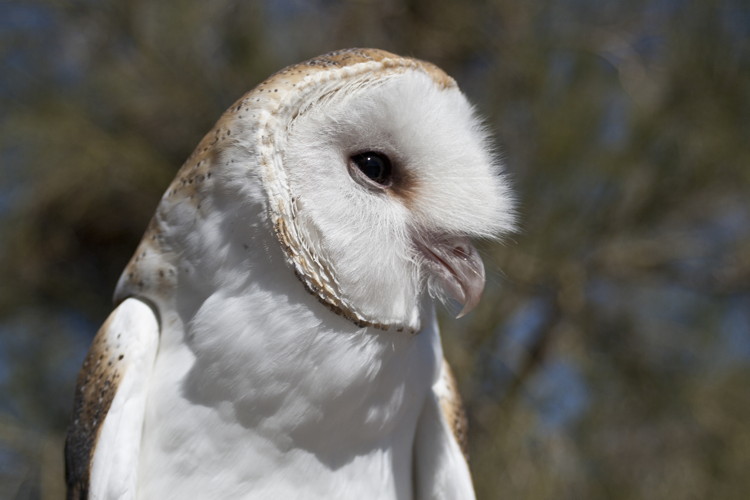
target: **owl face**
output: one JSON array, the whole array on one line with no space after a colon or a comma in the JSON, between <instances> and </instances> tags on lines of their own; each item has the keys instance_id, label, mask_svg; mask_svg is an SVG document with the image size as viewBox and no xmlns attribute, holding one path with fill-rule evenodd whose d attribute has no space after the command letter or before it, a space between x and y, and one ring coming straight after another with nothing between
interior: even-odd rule
<instances>
[{"instance_id":1,"label":"owl face","mask_svg":"<svg viewBox=\"0 0 750 500\"><path fill-rule=\"evenodd\" d=\"M359 324L414 331L420 328L420 303L424 290L440 298L451 297L470 309L477 303L485 281L482 263L467 237L494 237L511 226L508 190L488 149L486 134L466 99L454 84L449 85L417 67L392 71L344 73L296 96L285 108L282 120L274 126L273 153L264 163L273 167L264 184L273 185L282 171L286 186L268 189L270 207L283 206L272 218L283 247L302 282L333 309Z\"/></svg>"}]
</instances>

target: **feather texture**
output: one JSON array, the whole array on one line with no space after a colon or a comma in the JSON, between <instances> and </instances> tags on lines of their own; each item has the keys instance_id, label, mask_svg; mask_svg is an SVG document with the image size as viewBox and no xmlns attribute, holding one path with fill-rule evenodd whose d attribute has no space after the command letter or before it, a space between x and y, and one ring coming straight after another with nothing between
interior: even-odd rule
<instances>
[{"instance_id":1,"label":"feather texture","mask_svg":"<svg viewBox=\"0 0 750 500\"><path fill-rule=\"evenodd\" d=\"M158 355L145 385L145 404L140 415L127 412L130 427L143 429L127 478L138 478L127 494L145 498L472 498L471 478L454 430L461 429L460 404L443 358L431 295L450 295L471 307L478 299L484 282L483 266L468 237L494 238L513 227L510 191L490 150L486 132L455 82L432 64L373 49L354 49L325 55L278 72L235 103L196 148L162 198L150 226L118 284L115 299L129 305L132 297L153 305L159 319ZM365 154L379 158L382 176L374 176L356 162ZM94 462L105 463L118 452L95 443ZM114 406L103 405L97 411L112 414ZM69 443L80 441L72 431Z\"/></svg>"}]
</instances>

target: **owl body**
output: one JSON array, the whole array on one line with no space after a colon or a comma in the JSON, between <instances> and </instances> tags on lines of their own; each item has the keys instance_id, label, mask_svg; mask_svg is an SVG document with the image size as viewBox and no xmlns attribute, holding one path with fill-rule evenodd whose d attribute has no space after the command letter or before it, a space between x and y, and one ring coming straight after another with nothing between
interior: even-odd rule
<instances>
[{"instance_id":1,"label":"owl body","mask_svg":"<svg viewBox=\"0 0 750 500\"><path fill-rule=\"evenodd\" d=\"M204 321L205 312L199 311L193 321L200 325L186 331L199 335L204 328L222 332L222 338L187 346L178 342L160 352L152 376L157 382L151 390L140 452L138 498L347 498L354 495L364 498L412 498L412 453L419 414L438 366L437 331L428 329L412 337L336 328L316 323L294 304L273 308L282 314L259 320L240 302L254 297L212 297L203 306L226 316L220 322ZM268 320L287 326L281 330L269 325ZM343 340L342 331L351 336Z\"/></svg>"},{"instance_id":2,"label":"owl body","mask_svg":"<svg viewBox=\"0 0 750 500\"><path fill-rule=\"evenodd\" d=\"M197 147L162 198L150 226L118 284L115 298L118 306L97 335L77 383L76 418L67 438L66 461L69 498L473 498L471 478L455 431L460 425L459 401L443 358L432 299L448 296L470 308L478 301L484 280L482 263L467 237L495 237L512 226L509 191L488 148L485 133L453 80L431 64L372 49L355 49L328 54L277 73L235 103Z\"/></svg>"}]
</instances>

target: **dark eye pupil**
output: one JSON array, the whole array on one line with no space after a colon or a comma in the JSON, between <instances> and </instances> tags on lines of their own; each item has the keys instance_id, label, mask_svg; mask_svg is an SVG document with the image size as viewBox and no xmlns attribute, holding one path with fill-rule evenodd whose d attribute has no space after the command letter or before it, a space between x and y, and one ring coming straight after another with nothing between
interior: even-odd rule
<instances>
[{"instance_id":1,"label":"dark eye pupil","mask_svg":"<svg viewBox=\"0 0 750 500\"><path fill-rule=\"evenodd\" d=\"M382 185L386 185L390 182L392 166L389 159L385 154L374 152L366 152L352 156L352 160L359 170L372 181Z\"/></svg>"}]
</instances>

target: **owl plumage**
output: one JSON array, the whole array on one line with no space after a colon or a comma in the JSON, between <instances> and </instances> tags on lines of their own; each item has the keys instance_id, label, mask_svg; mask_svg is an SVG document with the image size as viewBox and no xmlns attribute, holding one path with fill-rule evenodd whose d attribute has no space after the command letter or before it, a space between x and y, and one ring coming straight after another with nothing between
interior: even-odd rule
<instances>
[{"instance_id":1,"label":"owl plumage","mask_svg":"<svg viewBox=\"0 0 750 500\"><path fill-rule=\"evenodd\" d=\"M471 480L459 439L465 426L451 373L443 359L432 299L458 300L468 312L480 298L485 271L469 237L495 238L512 228L512 205L508 187L490 150L484 129L453 79L431 64L373 49L353 49L330 53L278 72L233 104L187 160L164 195L135 254L118 283L115 298L118 305L98 333L79 376L74 419L65 445L69 498L473 498Z\"/></svg>"}]
</instances>

